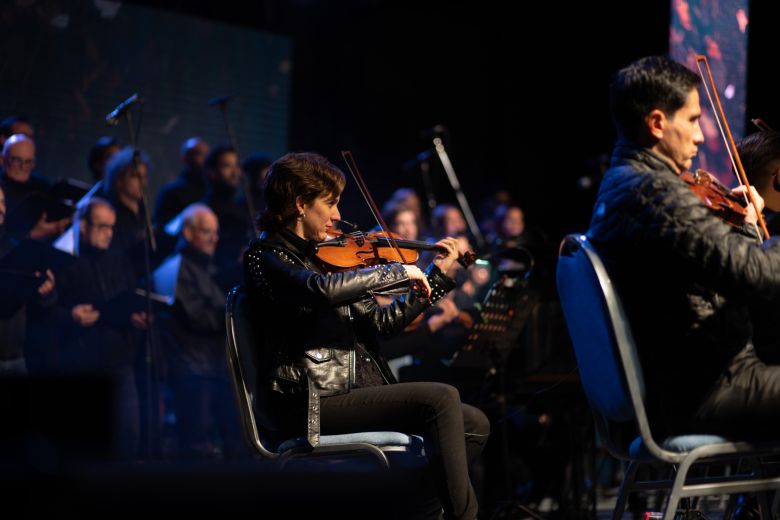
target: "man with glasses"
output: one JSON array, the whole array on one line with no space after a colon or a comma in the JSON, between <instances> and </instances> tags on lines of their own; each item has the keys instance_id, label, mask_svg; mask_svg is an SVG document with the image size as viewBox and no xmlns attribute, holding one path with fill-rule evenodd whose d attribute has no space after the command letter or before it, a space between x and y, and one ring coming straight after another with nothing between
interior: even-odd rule
<instances>
[{"instance_id":1,"label":"man with glasses","mask_svg":"<svg viewBox=\"0 0 780 520\"><path fill-rule=\"evenodd\" d=\"M49 180L33 172L36 162L36 148L33 140L25 135L21 134L15 134L8 138L3 146L2 156L4 169L0 178L5 185L9 232L15 237L20 238L28 237L37 240L46 239L60 235L70 224L70 217L48 222L44 204L35 204L26 209L22 208L24 202L33 198L44 200L48 198L51 185ZM32 210L35 214L27 215Z\"/></svg>"},{"instance_id":2,"label":"man with glasses","mask_svg":"<svg viewBox=\"0 0 780 520\"><path fill-rule=\"evenodd\" d=\"M140 330L146 329L147 317L145 312L134 312L131 307L113 304L123 295L134 291L137 286L132 265L124 253L111 248L117 214L112 205L105 199L94 197L76 212L80 225L78 259L58 276L60 297L57 313L63 338L61 359L65 370L70 372L99 374L111 378L115 386L115 434L117 455L128 461L136 457L140 438L139 415L139 395L135 379L134 366Z\"/></svg>"},{"instance_id":3,"label":"man with glasses","mask_svg":"<svg viewBox=\"0 0 780 520\"><path fill-rule=\"evenodd\" d=\"M170 312L159 317L168 361L169 381L174 401L179 452L181 458L198 459L221 457L230 458L237 455L242 445L238 426L239 420L229 384L225 354L225 323L224 316L225 294L214 278L216 272L213 259L219 237L219 224L216 214L206 205L197 203L186 207L181 216L183 224L177 254L169 257L155 273L155 285L158 292L168 292L165 288L173 288L174 303Z\"/></svg>"}]
</instances>

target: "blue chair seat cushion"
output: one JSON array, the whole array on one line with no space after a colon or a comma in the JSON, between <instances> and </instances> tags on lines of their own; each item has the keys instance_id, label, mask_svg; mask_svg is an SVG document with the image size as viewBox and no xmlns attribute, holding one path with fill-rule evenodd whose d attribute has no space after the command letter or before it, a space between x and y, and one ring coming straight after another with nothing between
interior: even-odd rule
<instances>
[{"instance_id":1,"label":"blue chair seat cushion","mask_svg":"<svg viewBox=\"0 0 780 520\"><path fill-rule=\"evenodd\" d=\"M677 453L686 453L698 447L706 445L727 443L732 441L724 437L711 434L688 434L668 437L661 443L661 447L666 450ZM641 438L637 437L632 443L629 449L630 455L635 458L644 459L652 458Z\"/></svg>"},{"instance_id":2,"label":"blue chair seat cushion","mask_svg":"<svg viewBox=\"0 0 780 520\"><path fill-rule=\"evenodd\" d=\"M409 451L422 451L423 445L423 441L422 437L415 435L408 435L398 432L379 431L375 432L364 432L335 435L324 435L320 437L320 445L325 446L330 446L343 444L362 443L372 444L380 448L398 447L405 448ZM305 436L286 440L279 446L278 451L281 453L293 449L298 449L310 446Z\"/></svg>"}]
</instances>

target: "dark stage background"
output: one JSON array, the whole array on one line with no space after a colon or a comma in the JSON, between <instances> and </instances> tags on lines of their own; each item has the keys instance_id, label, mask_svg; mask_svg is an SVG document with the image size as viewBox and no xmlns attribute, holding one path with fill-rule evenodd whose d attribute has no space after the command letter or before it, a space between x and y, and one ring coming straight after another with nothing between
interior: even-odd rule
<instances>
[{"instance_id":1,"label":"dark stage background","mask_svg":"<svg viewBox=\"0 0 780 520\"><path fill-rule=\"evenodd\" d=\"M288 38L217 22L126 3L65 0L43 2L17 2L0 5L0 24L3 44L0 51L0 118L13 113L27 117L35 127L38 171L52 179L68 177L91 181L87 166L87 152L101 134L111 135L128 144L127 127L124 120L116 127L107 128L103 117L131 94L139 93L145 101L133 109L136 124L140 123L139 144L151 156L153 165L150 188L154 196L161 185L180 173L179 146L186 138L198 134L213 144L226 141L220 111L206 102L216 95L236 94L230 109L239 149L248 152L261 148L278 155L287 149L290 56Z\"/></svg>"},{"instance_id":2,"label":"dark stage background","mask_svg":"<svg viewBox=\"0 0 780 520\"><path fill-rule=\"evenodd\" d=\"M607 107L608 82L614 71L642 55L667 53L671 7L665 1L587 3L569 6L547 2L532 4L444 2L345 1L334 3L308 0L245 2L236 1L132 0L131 6L144 8L108 40L112 48L123 53L135 72L84 78L90 83L81 96L54 97L60 82L56 72L66 66L88 69L95 60L95 49L89 46L94 20L79 15L96 9L88 2L51 1L4 5L2 19L5 63L0 75L3 112L18 111L37 119L68 111L81 99L80 116L66 135L44 135L49 144L41 148L41 171L76 171L72 176L82 176L86 146L94 137L107 110L137 89L147 98L140 144L160 158L153 190L176 171L177 145L190 133L200 133L213 143L225 140L220 118L204 103L210 96L237 93L231 111L243 154L261 148L276 154L289 150L317 150L341 165L339 151L351 148L379 202L401 184L423 189L418 170L403 171L400 166L431 145L420 132L440 123L449 129L449 151L472 207L479 213L481 198L498 188L508 188L526 208L528 223L547 229L552 238L586 227L601 167L615 139ZM763 65L775 46L770 25L780 9L765 2L749 6L746 118L760 116L777 127L780 116L771 88L772 67ZM82 44L32 40L30 17L53 16L66 8L71 9L70 23L84 26ZM48 46L57 58L54 62L29 61L26 74L11 68L8 59L21 41L29 51ZM344 195L343 216L370 227L369 215L351 186ZM436 177L439 201L454 201L454 196L441 170ZM35 90L31 103L12 103L24 88ZM193 65L184 76L176 69L189 59ZM162 79L163 91L145 76ZM719 9L720 2L705 3L703 9ZM113 97L104 95L107 85L112 84ZM189 111L190 119L174 119ZM22 18L8 13L24 11Z\"/></svg>"},{"instance_id":3,"label":"dark stage background","mask_svg":"<svg viewBox=\"0 0 780 520\"><path fill-rule=\"evenodd\" d=\"M437 124L446 125L450 133L449 152L472 208L478 212L482 198L497 188L507 187L526 208L529 224L546 228L552 237L586 227L597 185L582 189L591 176L597 181L604 154L608 154L615 139L607 107L608 80L615 70L642 55L667 52L670 9L667 2L605 2L562 6L558 3L516 3L347 1L335 2L296 1L264 1L250 6L237 2L163 1L166 9L291 36L292 66L289 143L292 150L317 150L340 164L339 150L352 149L379 204L399 185L422 187L418 171L402 172L400 166L431 145L420 132ZM351 185L345 194L342 215L369 227L369 216ZM454 196L442 171L437 171L438 200L454 202Z\"/></svg>"}]
</instances>

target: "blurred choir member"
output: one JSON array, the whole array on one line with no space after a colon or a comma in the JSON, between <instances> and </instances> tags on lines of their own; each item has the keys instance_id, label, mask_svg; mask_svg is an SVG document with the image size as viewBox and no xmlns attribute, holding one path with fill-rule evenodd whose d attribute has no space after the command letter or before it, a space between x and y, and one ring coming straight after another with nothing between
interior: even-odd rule
<instances>
[{"instance_id":1,"label":"blurred choir member","mask_svg":"<svg viewBox=\"0 0 780 520\"><path fill-rule=\"evenodd\" d=\"M215 269L213 258L219 238L219 223L213 211L203 204L198 203L187 206L182 215L183 225L177 253L165 261L155 273L155 285L158 291L163 287L173 287L175 301L170 311L161 316L161 326L165 340L170 385L173 396L180 457L188 458L235 457L241 448L239 419L229 383L225 350L225 321L224 316L225 294L214 279Z\"/></svg>"}]
</instances>

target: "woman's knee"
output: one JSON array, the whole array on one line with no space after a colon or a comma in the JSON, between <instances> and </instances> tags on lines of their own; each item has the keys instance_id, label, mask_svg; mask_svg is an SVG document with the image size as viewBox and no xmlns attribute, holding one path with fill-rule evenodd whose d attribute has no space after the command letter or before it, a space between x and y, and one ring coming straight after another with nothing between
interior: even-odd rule
<instances>
[{"instance_id":1,"label":"woman's knee","mask_svg":"<svg viewBox=\"0 0 780 520\"><path fill-rule=\"evenodd\" d=\"M463 404L464 431L467 435L470 434L482 436L487 436L490 432L490 422L487 416L479 409L467 404Z\"/></svg>"},{"instance_id":2,"label":"woman's knee","mask_svg":"<svg viewBox=\"0 0 780 520\"><path fill-rule=\"evenodd\" d=\"M461 403L459 391L454 387L445 383L433 382L427 382L423 383L409 383L415 387L410 389L415 397L415 400L429 410L433 411L437 415L444 413L460 413Z\"/></svg>"}]
</instances>

